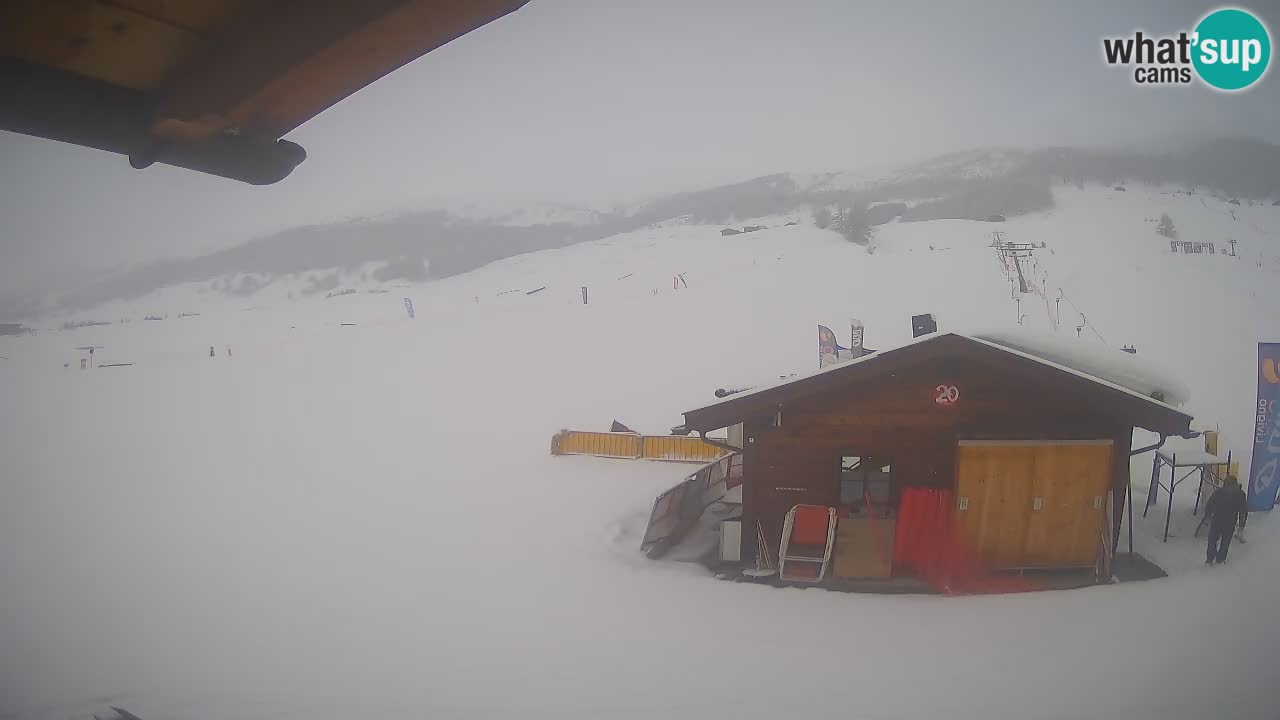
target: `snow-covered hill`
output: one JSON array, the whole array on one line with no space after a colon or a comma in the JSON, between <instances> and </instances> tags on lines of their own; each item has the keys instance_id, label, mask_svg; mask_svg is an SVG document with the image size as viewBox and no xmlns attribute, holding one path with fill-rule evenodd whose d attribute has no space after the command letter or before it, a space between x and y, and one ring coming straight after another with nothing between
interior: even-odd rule
<instances>
[{"instance_id":1,"label":"snow-covered hill","mask_svg":"<svg viewBox=\"0 0 1280 720\"><path fill-rule=\"evenodd\" d=\"M1220 428L1238 458L1248 449L1257 341L1279 339L1273 310L1280 305L1280 207L1243 205L1156 189L1058 186L1053 210L996 223L950 220L882 225L869 252L805 221L722 238L719 225L670 222L564 248L520 255L438 281L337 296L227 295L192 286L47 320L38 336L0 337L0 433L5 467L0 500L0 717L85 719L112 703L147 719L373 716L761 718L795 713L871 717L1273 717L1273 660L1279 636L1270 622L1280 563L1280 525L1258 517L1228 567L1205 569L1189 508L1176 510L1171 543L1157 543L1155 518L1135 524L1139 547L1172 573L1169 580L1081 591L973 598L866 596L719 583L695 566L650 562L637 549L653 497L688 471L673 465L548 456L548 438L562 427L605 429L614 418L643 431L662 432L721 387L750 385L816 366L815 324L844 329L851 315L865 322L867 346L887 349L910 339L910 315L934 311L944 329L1047 333L1118 352L1124 343L1186 382L1197 419ZM1037 244L1029 294L1014 293L991 245L994 230L1010 241ZM1153 228L1162 212L1173 218L1181 240L1236 244L1237 256L1174 254ZM130 322L58 332L61 321L95 317ZM96 363L133 365L79 371L79 347L93 345ZM1151 458L1133 461L1139 498ZM781 610L813 623L779 622Z\"/></svg>"},{"instance_id":2,"label":"snow-covered hill","mask_svg":"<svg viewBox=\"0 0 1280 720\"><path fill-rule=\"evenodd\" d=\"M741 224L760 217L804 214L816 207L882 206L870 216L873 224L898 216L910 221L945 219L985 220L997 215L1011 218L1053 209L1052 184L1123 186L1145 189L1165 185L1209 198L1280 205L1280 146L1249 140L1212 138L1186 141L1173 146L1117 148L992 148L954 153L910 164L806 174L780 173L694 191L593 204L531 203L463 196L433 199L426 206L318 225L289 228L201 257L172 259L126 270L70 291L39 297L20 297L0 292L0 315L13 320L30 320L48 311L83 310L110 300L138 298L165 287L198 282L236 298L244 298L243 276L252 276L262 285L278 285L271 294L306 294L309 284L294 287L296 277L349 276L365 266L380 265L379 280L412 282L426 277L441 278L467 272L496 259L596 240L682 219L689 222Z\"/></svg>"}]
</instances>

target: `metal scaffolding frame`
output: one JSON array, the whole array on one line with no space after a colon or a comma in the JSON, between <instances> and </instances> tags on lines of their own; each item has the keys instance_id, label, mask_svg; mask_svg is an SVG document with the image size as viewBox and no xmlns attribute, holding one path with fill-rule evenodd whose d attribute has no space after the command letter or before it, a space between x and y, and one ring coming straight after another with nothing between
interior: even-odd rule
<instances>
[{"instance_id":1,"label":"metal scaffolding frame","mask_svg":"<svg viewBox=\"0 0 1280 720\"><path fill-rule=\"evenodd\" d=\"M1168 495L1163 541L1167 542L1171 518L1173 498L1176 487L1199 472L1199 479L1193 515L1197 516L1206 482L1221 489L1226 477L1218 471L1218 467L1230 468L1233 455L1229 452L1224 463L1223 458L1205 453L1192 453L1194 460L1179 462L1176 451L1167 456L1158 449L1154 454L1151 482L1143 517L1146 518L1150 508L1158 503L1158 491L1163 488ZM1170 480L1167 486L1161 479L1163 467L1170 467ZM1189 468L1180 479L1177 475L1178 468Z\"/></svg>"}]
</instances>

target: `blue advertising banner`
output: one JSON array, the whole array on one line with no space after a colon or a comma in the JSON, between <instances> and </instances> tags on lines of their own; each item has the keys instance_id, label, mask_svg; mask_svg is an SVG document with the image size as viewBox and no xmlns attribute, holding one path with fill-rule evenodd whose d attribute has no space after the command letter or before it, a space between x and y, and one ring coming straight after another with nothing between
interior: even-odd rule
<instances>
[{"instance_id":1,"label":"blue advertising banner","mask_svg":"<svg viewBox=\"0 0 1280 720\"><path fill-rule=\"evenodd\" d=\"M1252 459L1250 467L1248 487L1248 510L1253 511L1269 511L1275 506L1280 481L1280 420L1277 416L1277 410L1280 405L1280 343L1259 343L1257 399L1255 409L1255 418Z\"/></svg>"}]
</instances>

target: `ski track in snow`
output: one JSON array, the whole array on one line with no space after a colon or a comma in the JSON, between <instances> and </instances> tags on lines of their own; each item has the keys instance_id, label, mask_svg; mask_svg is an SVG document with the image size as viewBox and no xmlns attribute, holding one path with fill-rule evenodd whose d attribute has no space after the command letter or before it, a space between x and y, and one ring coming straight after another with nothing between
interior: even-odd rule
<instances>
[{"instance_id":1,"label":"ski track in snow","mask_svg":"<svg viewBox=\"0 0 1280 720\"><path fill-rule=\"evenodd\" d=\"M815 366L815 324L824 323L846 338L850 315L865 322L869 348L890 348L910 339L909 316L934 311L943 329L1016 328L1015 303L989 243L996 228L1010 241L1048 243L1037 255L1049 293L1060 286L1110 344L1131 344L1187 382L1197 418L1222 425L1225 444L1247 468L1257 341L1276 340L1280 269L1271 229L1280 227L1280 207L1236 207L1137 187L1124 193L1059 188L1054 211L997 224L942 221L881 226L874 255L805 224L722 238L718 226L672 225L505 260L465 275L381 294L297 301L203 297L183 288L86 314L135 322L0 340L0 434L5 466L0 492L0 718L89 718L114 703L150 720L437 716L547 718L649 717L1074 718L1275 717L1280 524L1256 516L1227 567L1205 568L1190 509L1195 486L1183 484L1168 545L1159 542L1164 506L1134 524L1138 548L1172 573L1167 580L1073 591L962 598L857 595L717 582L695 565L647 561L637 549L653 498L693 468L684 465L548 456L549 437L560 428L605 429L613 419L660 434L721 387L759 384ZM1153 227L1161 211L1172 215L1182 240L1240 241L1240 258L1172 255ZM1025 328L1052 332L1052 303L1027 295ZM79 371L76 346L93 344L97 362L134 362L135 366ZM1134 497L1144 498L1151 457L1133 459ZM1061 334L1074 339L1076 321L1063 306ZM403 296L415 300L417 319L405 317Z\"/></svg>"}]
</instances>

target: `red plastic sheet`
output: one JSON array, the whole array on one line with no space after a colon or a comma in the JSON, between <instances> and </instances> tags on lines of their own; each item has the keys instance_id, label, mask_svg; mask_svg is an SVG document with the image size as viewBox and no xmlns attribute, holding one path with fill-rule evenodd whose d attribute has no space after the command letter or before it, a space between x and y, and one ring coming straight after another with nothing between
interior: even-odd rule
<instances>
[{"instance_id":1,"label":"red plastic sheet","mask_svg":"<svg viewBox=\"0 0 1280 720\"><path fill-rule=\"evenodd\" d=\"M948 595L1023 592L1037 589L1033 583L1022 577L999 575L985 567L954 526L952 516L954 505L950 490L923 488L904 488L901 500L895 538L894 567L910 570L932 587Z\"/></svg>"}]
</instances>

